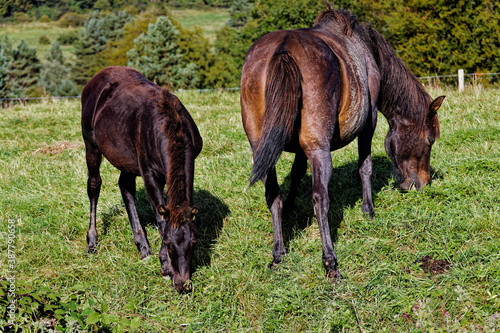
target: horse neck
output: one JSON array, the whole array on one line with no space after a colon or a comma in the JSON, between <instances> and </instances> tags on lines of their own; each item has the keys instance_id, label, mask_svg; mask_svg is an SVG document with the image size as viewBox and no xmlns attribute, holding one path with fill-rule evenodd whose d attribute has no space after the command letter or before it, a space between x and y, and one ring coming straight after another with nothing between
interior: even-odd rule
<instances>
[{"instance_id":1,"label":"horse neck","mask_svg":"<svg viewBox=\"0 0 500 333\"><path fill-rule=\"evenodd\" d=\"M187 193L186 164L186 142L184 134L182 120L171 101L171 95L165 91L163 105L161 111L164 117L164 123L162 127L162 131L166 138L166 152L167 156L166 177L166 182L167 188L166 192L168 200L168 208L172 211L178 210L182 207L186 207L188 203Z\"/></svg>"},{"instance_id":2,"label":"horse neck","mask_svg":"<svg viewBox=\"0 0 500 333\"><path fill-rule=\"evenodd\" d=\"M431 99L430 95L426 92L423 86L414 74L409 69L402 60L397 57L387 44L382 50L379 48L377 61L381 75L381 82L378 103L378 108L385 117L389 120L396 118L404 118L415 124L415 128L421 128L425 120L426 114L423 114L430 103Z\"/></svg>"}]
</instances>

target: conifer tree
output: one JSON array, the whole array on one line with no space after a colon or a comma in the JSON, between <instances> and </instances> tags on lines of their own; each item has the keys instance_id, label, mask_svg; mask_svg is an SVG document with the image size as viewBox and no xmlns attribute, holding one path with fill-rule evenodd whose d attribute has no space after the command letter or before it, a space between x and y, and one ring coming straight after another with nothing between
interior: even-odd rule
<instances>
[{"instance_id":1,"label":"conifer tree","mask_svg":"<svg viewBox=\"0 0 500 333\"><path fill-rule=\"evenodd\" d=\"M12 51L12 60L10 68L12 77L19 86L22 91L24 96L30 96L38 81L41 65L36 53L36 49L28 47L24 40L21 41L16 49Z\"/></svg>"},{"instance_id":2,"label":"conifer tree","mask_svg":"<svg viewBox=\"0 0 500 333\"><path fill-rule=\"evenodd\" d=\"M52 45L46 56L46 61L43 65L40 75L39 84L44 90L52 96L75 96L79 93L76 85L70 78L70 69L66 66L60 46L60 42L56 41Z\"/></svg>"},{"instance_id":3,"label":"conifer tree","mask_svg":"<svg viewBox=\"0 0 500 333\"><path fill-rule=\"evenodd\" d=\"M128 66L132 67L141 72L144 76L160 85L170 86L174 88L184 88L196 86L198 79L196 72L196 65L186 61L179 47L179 32L167 17L162 16L158 18L155 24L150 24L147 32L140 35L134 42L134 48L127 53L129 59Z\"/></svg>"},{"instance_id":4,"label":"conifer tree","mask_svg":"<svg viewBox=\"0 0 500 333\"><path fill-rule=\"evenodd\" d=\"M6 35L3 40L4 41L0 40L0 99L4 99L11 98L21 97L21 91L17 83L13 78L11 73L12 51L12 46L10 41ZM6 101L0 101L0 104L4 104L9 103Z\"/></svg>"},{"instance_id":5,"label":"conifer tree","mask_svg":"<svg viewBox=\"0 0 500 333\"><path fill-rule=\"evenodd\" d=\"M84 23L83 28L80 33L78 42L75 45L75 53L77 60L74 65L72 70L75 83L80 86L84 86L92 76L102 69L101 65L95 61L99 58L95 56L104 49L107 42L114 40L122 36L125 23L131 20L131 16L125 12L120 12L117 14L109 14L103 17L99 17L99 12L95 11L90 14L88 19Z\"/></svg>"}]
</instances>

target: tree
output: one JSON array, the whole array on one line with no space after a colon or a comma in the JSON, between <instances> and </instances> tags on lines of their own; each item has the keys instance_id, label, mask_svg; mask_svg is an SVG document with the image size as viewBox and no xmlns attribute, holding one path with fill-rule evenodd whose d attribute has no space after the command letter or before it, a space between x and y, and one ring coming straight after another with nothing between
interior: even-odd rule
<instances>
[{"instance_id":1,"label":"tree","mask_svg":"<svg viewBox=\"0 0 500 333\"><path fill-rule=\"evenodd\" d=\"M200 88L208 88L214 87L207 79L208 74L215 61L215 57L211 50L212 46L208 39L203 34L203 29L195 26L193 29L185 29L178 23L174 21L174 23L179 31L179 48L186 63L192 63L196 65L197 75L196 85L193 81L191 87Z\"/></svg>"},{"instance_id":2,"label":"tree","mask_svg":"<svg viewBox=\"0 0 500 333\"><path fill-rule=\"evenodd\" d=\"M493 0L472 1L462 0L394 0L388 2L380 3L373 7L374 20L379 30L393 47L398 55L416 75L423 76L454 73L461 68L468 72L500 71L500 29L498 25L500 21L500 2Z\"/></svg>"},{"instance_id":3,"label":"tree","mask_svg":"<svg viewBox=\"0 0 500 333\"><path fill-rule=\"evenodd\" d=\"M17 83L22 91L24 96L30 96L37 93L35 91L41 67L41 63L37 56L35 49L27 47L29 46L22 39L17 48L12 53L12 60L10 68L12 77Z\"/></svg>"},{"instance_id":4,"label":"tree","mask_svg":"<svg viewBox=\"0 0 500 333\"><path fill-rule=\"evenodd\" d=\"M115 40L108 41L103 50L96 55L96 63L103 68L111 65L126 66L128 61L127 52L131 50L134 46L134 40L143 32L148 30L148 24L156 22L156 17L146 16L137 16L135 20L125 24L123 28L123 33L121 37Z\"/></svg>"},{"instance_id":5,"label":"tree","mask_svg":"<svg viewBox=\"0 0 500 333\"><path fill-rule=\"evenodd\" d=\"M46 62L44 63L40 73L39 84L44 90L52 96L74 96L79 94L76 84L70 79L70 69L65 64L59 42L55 41L52 45L49 51L46 55Z\"/></svg>"},{"instance_id":6,"label":"tree","mask_svg":"<svg viewBox=\"0 0 500 333\"><path fill-rule=\"evenodd\" d=\"M186 88L196 86L198 79L196 75L196 65L186 61L179 47L179 32L167 17L163 16L158 18L155 24L149 24L148 31L140 35L134 42L134 48L127 53L129 60L127 65L138 70L148 79L155 82L160 85L167 85L176 88Z\"/></svg>"},{"instance_id":7,"label":"tree","mask_svg":"<svg viewBox=\"0 0 500 333\"><path fill-rule=\"evenodd\" d=\"M120 12L116 14L110 14L100 17L98 12L93 11L85 22L79 36L78 40L75 44L75 53L77 60L72 69L74 80L77 85L81 86L85 85L92 76L104 68L102 64L96 61L100 59L96 55L103 51L106 45L110 41L115 40L122 37L123 31L123 26L133 18L125 12Z\"/></svg>"},{"instance_id":8,"label":"tree","mask_svg":"<svg viewBox=\"0 0 500 333\"><path fill-rule=\"evenodd\" d=\"M12 46L7 36L5 36L3 40L4 41L0 40L0 99L20 97L21 92L16 83L13 79L11 73L12 50ZM1 102L0 100L0 104L4 104Z\"/></svg>"}]
</instances>

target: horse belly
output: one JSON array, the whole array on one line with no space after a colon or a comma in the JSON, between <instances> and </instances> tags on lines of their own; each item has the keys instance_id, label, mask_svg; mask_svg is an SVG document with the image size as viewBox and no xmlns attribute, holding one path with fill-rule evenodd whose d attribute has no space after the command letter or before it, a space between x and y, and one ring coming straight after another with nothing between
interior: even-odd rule
<instances>
[{"instance_id":1,"label":"horse belly","mask_svg":"<svg viewBox=\"0 0 500 333\"><path fill-rule=\"evenodd\" d=\"M367 105L363 105L363 106L355 108L350 107L344 110L341 109L338 119L338 127L339 135L333 137L332 144L332 148L337 149L342 147L350 143L357 137L364 127L366 123L369 113L369 109Z\"/></svg>"},{"instance_id":2,"label":"horse belly","mask_svg":"<svg viewBox=\"0 0 500 333\"><path fill-rule=\"evenodd\" d=\"M106 159L115 167L122 171L138 175L140 174L137 153L133 137L125 133L129 130L124 126L120 126L120 122L116 122L110 121L114 118L107 118L107 119L97 123L94 130L94 137L100 150Z\"/></svg>"}]
</instances>

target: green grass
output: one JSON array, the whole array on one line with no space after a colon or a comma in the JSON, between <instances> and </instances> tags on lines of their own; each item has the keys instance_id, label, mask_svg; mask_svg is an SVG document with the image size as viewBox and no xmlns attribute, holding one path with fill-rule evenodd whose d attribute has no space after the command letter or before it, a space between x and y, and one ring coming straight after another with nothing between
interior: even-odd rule
<instances>
[{"instance_id":1,"label":"green grass","mask_svg":"<svg viewBox=\"0 0 500 333\"><path fill-rule=\"evenodd\" d=\"M105 160L101 168L103 183L98 209L99 249L95 255L85 253L89 203L86 193L86 167L79 123L80 109L78 101L59 101L0 109L0 214L2 239L0 243L1 271L6 271L6 226L9 218L17 218L17 278L37 288L48 287L66 299L83 289L85 299L105 300L111 313L131 312L125 304L133 303L137 313L147 319L136 332L157 331L159 323L173 332L266 331L357 332L356 311L364 332L440 331L453 332L497 332L500 326L500 172L500 94L498 90L459 93L433 89L432 96L446 93L447 97L439 112L443 135L432 150L432 185L419 192L401 193L397 188L391 165L383 149L387 123L381 114L372 149L375 165L373 184L376 219L370 220L361 213L361 188L357 173L357 149L355 143L332 153L334 170L330 186L330 219L341 270L345 279L335 287L324 276L318 227L312 211L310 173L302 182L295 217L285 220L287 255L276 271L267 268L272 259L272 226L261 182L249 189L247 183L251 165L251 153L241 122L238 93L223 92L201 93L185 91L178 94L197 123L204 140L204 149L196 161L195 180L195 202L202 211L196 221L201 237L194 259L193 292L181 296L160 275L160 265L156 255L145 261L140 260L117 185L119 172ZM138 181L139 215L146 224L153 252L158 253L160 241L142 183ZM449 261L453 266L443 274L433 275L423 271L418 261L425 256ZM285 153L278 164L279 179L286 194L293 155Z\"/></svg>"},{"instance_id":2,"label":"green grass","mask_svg":"<svg viewBox=\"0 0 500 333\"><path fill-rule=\"evenodd\" d=\"M183 27L187 28L191 28L194 26L198 26L202 28L211 41L215 40L215 36L216 32L222 28L228 21L230 17L228 11L225 9L208 9L204 10L188 9L174 9L172 12L172 17L180 22Z\"/></svg>"},{"instance_id":3,"label":"green grass","mask_svg":"<svg viewBox=\"0 0 500 333\"><path fill-rule=\"evenodd\" d=\"M51 43L57 40L58 37L63 34L67 34L77 32L80 28L62 28L58 26L56 22L48 22L46 23L34 22L28 23L8 24L0 30L0 38L3 42L4 35L8 37L12 43L12 47L16 50L21 40L24 40L29 47L36 49L38 58L43 62L45 59L45 54L48 53L51 45L39 44L39 38L44 35L48 37ZM69 59L73 56L74 48L72 45L61 45L61 49L65 58Z\"/></svg>"}]
</instances>

